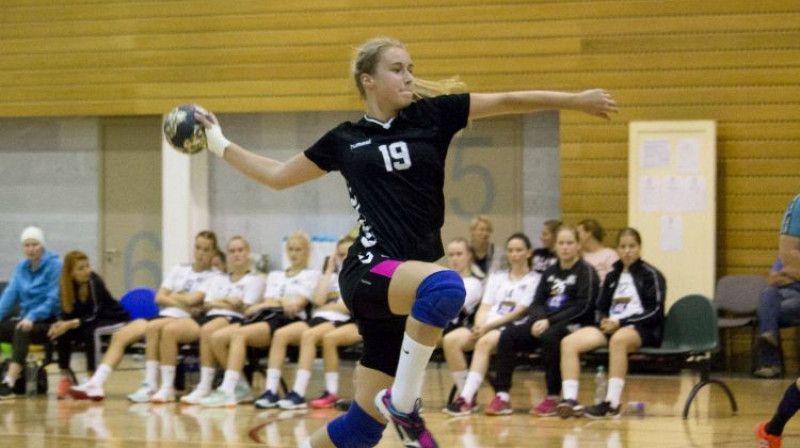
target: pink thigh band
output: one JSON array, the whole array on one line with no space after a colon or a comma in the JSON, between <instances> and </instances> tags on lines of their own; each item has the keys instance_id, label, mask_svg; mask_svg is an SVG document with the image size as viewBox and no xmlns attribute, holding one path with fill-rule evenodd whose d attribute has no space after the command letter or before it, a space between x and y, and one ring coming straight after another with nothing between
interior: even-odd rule
<instances>
[{"instance_id":1,"label":"pink thigh band","mask_svg":"<svg viewBox=\"0 0 800 448\"><path fill-rule=\"evenodd\" d=\"M395 271L404 261L392 260L386 260L379 263L373 267L370 271L371 272L388 278L392 277Z\"/></svg>"}]
</instances>

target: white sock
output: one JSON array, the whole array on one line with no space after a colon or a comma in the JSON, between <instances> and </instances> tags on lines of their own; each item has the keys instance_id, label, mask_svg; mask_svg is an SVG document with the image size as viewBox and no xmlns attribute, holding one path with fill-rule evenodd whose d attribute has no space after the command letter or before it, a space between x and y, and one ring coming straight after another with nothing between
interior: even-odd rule
<instances>
[{"instance_id":1,"label":"white sock","mask_svg":"<svg viewBox=\"0 0 800 448\"><path fill-rule=\"evenodd\" d=\"M213 380L216 372L216 369L212 367L201 367L200 378L199 382L195 390L202 390L207 392L211 390L213 384Z\"/></svg>"},{"instance_id":2,"label":"white sock","mask_svg":"<svg viewBox=\"0 0 800 448\"><path fill-rule=\"evenodd\" d=\"M267 369L267 378L265 384L265 391L268 390L276 394L277 394L278 388L280 382L281 374L281 369Z\"/></svg>"},{"instance_id":3,"label":"white sock","mask_svg":"<svg viewBox=\"0 0 800 448\"><path fill-rule=\"evenodd\" d=\"M466 400L469 404L473 401L476 394L483 380L483 375L477 372L469 371L463 388L462 389L460 396Z\"/></svg>"},{"instance_id":4,"label":"white sock","mask_svg":"<svg viewBox=\"0 0 800 448\"><path fill-rule=\"evenodd\" d=\"M497 392L497 394L496 395L501 399L506 402L510 402L510 394L507 392Z\"/></svg>"},{"instance_id":5,"label":"white sock","mask_svg":"<svg viewBox=\"0 0 800 448\"><path fill-rule=\"evenodd\" d=\"M295 382L292 390L302 397L305 397L306 392L309 380L311 376L311 371L304 369L298 369L296 373Z\"/></svg>"},{"instance_id":6,"label":"white sock","mask_svg":"<svg viewBox=\"0 0 800 448\"><path fill-rule=\"evenodd\" d=\"M224 377L220 390L229 395L234 393L237 384L241 376L239 372L234 371L230 370L226 370L224 376Z\"/></svg>"},{"instance_id":7,"label":"white sock","mask_svg":"<svg viewBox=\"0 0 800 448\"><path fill-rule=\"evenodd\" d=\"M163 365L160 367L161 373L161 388L165 390L171 390L174 388L174 384L176 368L175 366Z\"/></svg>"},{"instance_id":8,"label":"white sock","mask_svg":"<svg viewBox=\"0 0 800 448\"><path fill-rule=\"evenodd\" d=\"M423 345L413 339L405 332L402 345L399 362L391 392L391 402L394 408L403 413L409 413L413 411L416 401L420 398L424 381L425 371L432 353L435 347Z\"/></svg>"},{"instance_id":9,"label":"white sock","mask_svg":"<svg viewBox=\"0 0 800 448\"><path fill-rule=\"evenodd\" d=\"M461 370L459 371L455 371L451 372L452 377L455 384L459 393L464 388L468 374L468 370Z\"/></svg>"},{"instance_id":10,"label":"white sock","mask_svg":"<svg viewBox=\"0 0 800 448\"><path fill-rule=\"evenodd\" d=\"M563 396L565 400L577 400L579 387L579 380L563 380L562 383Z\"/></svg>"},{"instance_id":11,"label":"white sock","mask_svg":"<svg viewBox=\"0 0 800 448\"><path fill-rule=\"evenodd\" d=\"M325 377L326 391L330 394L338 395L338 386L339 372L326 372Z\"/></svg>"},{"instance_id":12,"label":"white sock","mask_svg":"<svg viewBox=\"0 0 800 448\"><path fill-rule=\"evenodd\" d=\"M608 388L607 392L606 399L610 404L612 408L618 407L620 403L621 394L624 388L625 380L620 378L610 378L608 382Z\"/></svg>"},{"instance_id":13,"label":"white sock","mask_svg":"<svg viewBox=\"0 0 800 448\"><path fill-rule=\"evenodd\" d=\"M100 364L92 377L89 381L92 385L98 386L102 386L107 380L113 370L112 367L106 364Z\"/></svg>"},{"instance_id":14,"label":"white sock","mask_svg":"<svg viewBox=\"0 0 800 448\"><path fill-rule=\"evenodd\" d=\"M145 374L144 382L148 385L151 390L155 390L158 383L157 376L158 378L159 365L160 365L159 361L155 361L147 360L145 367L146 367Z\"/></svg>"}]
</instances>

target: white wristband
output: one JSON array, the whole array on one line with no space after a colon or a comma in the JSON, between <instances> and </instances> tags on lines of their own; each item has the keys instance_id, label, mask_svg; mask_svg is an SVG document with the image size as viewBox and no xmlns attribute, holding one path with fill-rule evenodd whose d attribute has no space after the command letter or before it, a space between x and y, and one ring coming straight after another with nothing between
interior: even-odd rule
<instances>
[{"instance_id":1,"label":"white wristband","mask_svg":"<svg viewBox=\"0 0 800 448\"><path fill-rule=\"evenodd\" d=\"M205 130L208 149L220 158L224 158L225 148L232 143L223 136L220 125L214 125Z\"/></svg>"}]
</instances>

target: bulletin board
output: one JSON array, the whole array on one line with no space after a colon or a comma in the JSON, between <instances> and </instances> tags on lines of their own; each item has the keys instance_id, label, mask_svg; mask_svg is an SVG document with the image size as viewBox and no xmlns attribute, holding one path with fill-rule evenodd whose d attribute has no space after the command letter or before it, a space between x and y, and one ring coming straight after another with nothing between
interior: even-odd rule
<instances>
[{"instance_id":1,"label":"bulletin board","mask_svg":"<svg viewBox=\"0 0 800 448\"><path fill-rule=\"evenodd\" d=\"M648 121L629 123L629 225L640 231L643 240L642 255L644 259L659 269L665 275L667 282L667 307L683 296L690 294L701 294L712 298L716 280L716 121Z\"/></svg>"}]
</instances>

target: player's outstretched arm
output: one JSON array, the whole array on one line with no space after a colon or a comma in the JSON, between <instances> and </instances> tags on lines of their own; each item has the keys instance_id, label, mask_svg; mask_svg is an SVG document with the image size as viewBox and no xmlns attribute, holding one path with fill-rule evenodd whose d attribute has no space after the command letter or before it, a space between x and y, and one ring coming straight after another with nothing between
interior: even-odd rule
<instances>
[{"instance_id":1,"label":"player's outstretched arm","mask_svg":"<svg viewBox=\"0 0 800 448\"><path fill-rule=\"evenodd\" d=\"M269 187L278 190L301 184L320 177L327 173L301 153L296 155L286 162L279 161L255 154L228 140L223 136L217 118L210 112L208 118L200 114L195 114L196 119L206 127L206 133L209 149L215 154L228 162L238 170L252 179Z\"/></svg>"},{"instance_id":2,"label":"player's outstretched arm","mask_svg":"<svg viewBox=\"0 0 800 448\"><path fill-rule=\"evenodd\" d=\"M582 112L605 119L609 119L609 114L619 112L616 102L605 89L593 89L575 93L548 91L522 91L499 93L474 93L470 95L470 119L476 119L505 114L519 114L530 113L545 110L573 110Z\"/></svg>"}]
</instances>

